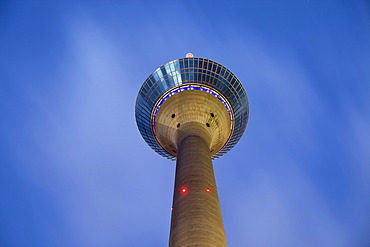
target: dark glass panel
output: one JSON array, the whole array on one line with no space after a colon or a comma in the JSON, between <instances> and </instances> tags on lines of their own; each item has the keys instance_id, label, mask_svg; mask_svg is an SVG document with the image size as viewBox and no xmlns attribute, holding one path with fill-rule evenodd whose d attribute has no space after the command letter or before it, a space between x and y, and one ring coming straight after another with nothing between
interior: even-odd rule
<instances>
[{"instance_id":1,"label":"dark glass panel","mask_svg":"<svg viewBox=\"0 0 370 247\"><path fill-rule=\"evenodd\" d=\"M221 67L217 66L217 68L216 73L219 74L221 70Z\"/></svg>"},{"instance_id":2,"label":"dark glass panel","mask_svg":"<svg viewBox=\"0 0 370 247\"><path fill-rule=\"evenodd\" d=\"M194 60L194 67L197 68L198 68L198 59L196 57Z\"/></svg>"},{"instance_id":3,"label":"dark glass panel","mask_svg":"<svg viewBox=\"0 0 370 247\"><path fill-rule=\"evenodd\" d=\"M170 87L171 89L171 84L168 77L166 77L163 82L163 85L165 89L164 91L167 91Z\"/></svg>"},{"instance_id":4,"label":"dark glass panel","mask_svg":"<svg viewBox=\"0 0 370 247\"><path fill-rule=\"evenodd\" d=\"M194 67L193 63L193 59L189 59L189 67L192 68Z\"/></svg>"},{"instance_id":5,"label":"dark glass panel","mask_svg":"<svg viewBox=\"0 0 370 247\"><path fill-rule=\"evenodd\" d=\"M239 92L241 89L241 84L240 84L236 87L236 91Z\"/></svg>"},{"instance_id":6,"label":"dark glass panel","mask_svg":"<svg viewBox=\"0 0 370 247\"><path fill-rule=\"evenodd\" d=\"M203 68L203 60L200 59L199 62L199 67L202 68Z\"/></svg>"},{"instance_id":7,"label":"dark glass panel","mask_svg":"<svg viewBox=\"0 0 370 247\"><path fill-rule=\"evenodd\" d=\"M227 71L226 70L224 77L226 81L228 77L229 76L229 72Z\"/></svg>"},{"instance_id":8,"label":"dark glass panel","mask_svg":"<svg viewBox=\"0 0 370 247\"><path fill-rule=\"evenodd\" d=\"M171 86L172 88L172 85L175 85L175 82L173 77L171 76L168 78L169 82L169 83Z\"/></svg>"},{"instance_id":9,"label":"dark glass panel","mask_svg":"<svg viewBox=\"0 0 370 247\"><path fill-rule=\"evenodd\" d=\"M230 82L233 87L237 86L235 84L236 80L235 77L232 77L232 78Z\"/></svg>"},{"instance_id":10,"label":"dark glass panel","mask_svg":"<svg viewBox=\"0 0 370 247\"><path fill-rule=\"evenodd\" d=\"M145 81L146 82L142 85L146 84L144 85L147 85L147 88L150 88L152 85L152 83L149 78Z\"/></svg>"},{"instance_id":11,"label":"dark glass panel","mask_svg":"<svg viewBox=\"0 0 370 247\"><path fill-rule=\"evenodd\" d=\"M151 88L150 87L149 83L144 84L144 85L143 89L144 87L147 91ZM150 82L150 84L151 84L151 83Z\"/></svg>"},{"instance_id":12,"label":"dark glass panel","mask_svg":"<svg viewBox=\"0 0 370 247\"><path fill-rule=\"evenodd\" d=\"M209 62L205 60L204 63L203 68L206 69L207 69L208 63Z\"/></svg>"},{"instance_id":13,"label":"dark glass panel","mask_svg":"<svg viewBox=\"0 0 370 247\"><path fill-rule=\"evenodd\" d=\"M210 82L213 86L217 80L218 79L214 79L216 78L212 76L211 77L211 78Z\"/></svg>"},{"instance_id":14,"label":"dark glass panel","mask_svg":"<svg viewBox=\"0 0 370 247\"><path fill-rule=\"evenodd\" d=\"M215 64L213 64L212 68L212 72L215 72L216 70L217 65Z\"/></svg>"},{"instance_id":15,"label":"dark glass panel","mask_svg":"<svg viewBox=\"0 0 370 247\"><path fill-rule=\"evenodd\" d=\"M156 89L154 90L153 90L151 95L151 99L155 99L159 98L160 95L159 94L158 90Z\"/></svg>"},{"instance_id":16,"label":"dark glass panel","mask_svg":"<svg viewBox=\"0 0 370 247\"><path fill-rule=\"evenodd\" d=\"M195 73L196 77L195 79L200 82L202 79L201 73Z\"/></svg>"},{"instance_id":17,"label":"dark glass panel","mask_svg":"<svg viewBox=\"0 0 370 247\"><path fill-rule=\"evenodd\" d=\"M141 93L145 95L146 94L148 93L148 89L146 89L147 85L143 85L145 86L141 88Z\"/></svg>"},{"instance_id":18,"label":"dark glass panel","mask_svg":"<svg viewBox=\"0 0 370 247\"><path fill-rule=\"evenodd\" d=\"M150 80L153 86L155 84L156 82L156 81L154 77L152 76L150 76Z\"/></svg>"},{"instance_id":19,"label":"dark glass panel","mask_svg":"<svg viewBox=\"0 0 370 247\"><path fill-rule=\"evenodd\" d=\"M163 75L163 76L167 74L166 70L164 66L161 66L161 71Z\"/></svg>"}]
</instances>

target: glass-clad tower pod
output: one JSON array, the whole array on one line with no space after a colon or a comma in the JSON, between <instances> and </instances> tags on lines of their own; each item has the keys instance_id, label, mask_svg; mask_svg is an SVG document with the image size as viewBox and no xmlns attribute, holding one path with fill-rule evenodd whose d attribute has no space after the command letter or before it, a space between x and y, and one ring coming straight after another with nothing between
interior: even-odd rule
<instances>
[{"instance_id":1,"label":"glass-clad tower pod","mask_svg":"<svg viewBox=\"0 0 370 247\"><path fill-rule=\"evenodd\" d=\"M136 103L136 119L139 130L144 139L156 152L165 157L176 161L176 171L171 222L169 246L174 247L199 246L227 246L226 242L216 184L213 169L212 160L221 156L226 153L239 141L245 130L248 121L249 107L247 96L242 84L232 72L221 64L208 59L194 57L190 53L184 58L176 59L165 64L156 69L144 82L139 92Z\"/></svg>"}]
</instances>

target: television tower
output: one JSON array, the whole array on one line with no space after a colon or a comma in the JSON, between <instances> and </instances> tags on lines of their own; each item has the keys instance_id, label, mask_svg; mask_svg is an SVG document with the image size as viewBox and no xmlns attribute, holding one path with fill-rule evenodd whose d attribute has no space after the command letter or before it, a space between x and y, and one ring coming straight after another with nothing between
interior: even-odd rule
<instances>
[{"instance_id":1,"label":"television tower","mask_svg":"<svg viewBox=\"0 0 370 247\"><path fill-rule=\"evenodd\" d=\"M185 58L176 59L165 64L156 69L144 82L137 97L135 113L138 128L142 136L151 148L161 155L172 160L176 160L176 169L169 244L170 247L186 247L195 246L202 247L227 246L213 168L212 160L223 155L233 148L244 133L248 121L249 111L249 106L246 93L241 83L231 71L222 65L209 59L195 57L189 52Z\"/></svg>"}]
</instances>

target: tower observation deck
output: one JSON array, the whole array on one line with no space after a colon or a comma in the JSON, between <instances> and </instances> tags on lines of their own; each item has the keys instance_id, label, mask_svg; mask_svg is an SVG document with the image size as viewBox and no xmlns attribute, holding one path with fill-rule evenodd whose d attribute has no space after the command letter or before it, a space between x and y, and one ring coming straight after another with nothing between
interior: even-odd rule
<instances>
[{"instance_id":1,"label":"tower observation deck","mask_svg":"<svg viewBox=\"0 0 370 247\"><path fill-rule=\"evenodd\" d=\"M140 133L151 148L161 155L176 162L176 170L169 243L169 247L182 247L199 246L204 247L227 246L222 219L212 161L228 152L239 141L245 130L248 121L249 111L249 105L246 93L241 83L231 71L219 63L208 59L195 57L190 53L184 58L176 59L165 64L155 70L144 82L139 92L136 103L136 120Z\"/></svg>"}]
</instances>

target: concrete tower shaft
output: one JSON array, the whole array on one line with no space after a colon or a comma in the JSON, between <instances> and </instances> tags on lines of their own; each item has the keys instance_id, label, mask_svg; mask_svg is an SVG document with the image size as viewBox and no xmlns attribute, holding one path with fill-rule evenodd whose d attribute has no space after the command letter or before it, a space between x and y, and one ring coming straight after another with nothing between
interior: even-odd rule
<instances>
[{"instance_id":1,"label":"concrete tower shaft","mask_svg":"<svg viewBox=\"0 0 370 247\"><path fill-rule=\"evenodd\" d=\"M209 146L211 141L211 137L203 124L195 123L188 125L184 130L180 131L180 137L177 144L178 148L178 153L176 165L175 185L174 190L169 246L172 247L189 247L193 246L204 247L227 247L216 184L210 152Z\"/></svg>"}]
</instances>

